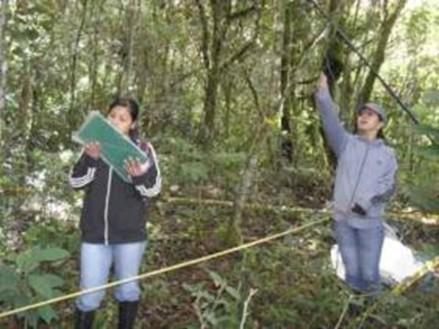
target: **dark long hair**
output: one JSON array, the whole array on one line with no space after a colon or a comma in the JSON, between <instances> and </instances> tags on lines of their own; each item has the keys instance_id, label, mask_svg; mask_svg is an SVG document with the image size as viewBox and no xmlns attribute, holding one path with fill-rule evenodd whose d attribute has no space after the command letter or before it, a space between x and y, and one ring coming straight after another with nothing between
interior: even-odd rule
<instances>
[{"instance_id":1,"label":"dark long hair","mask_svg":"<svg viewBox=\"0 0 439 329\"><path fill-rule=\"evenodd\" d=\"M377 138L379 138L383 140L385 140L385 135L382 127L378 132L377 134Z\"/></svg>"},{"instance_id":2,"label":"dark long hair","mask_svg":"<svg viewBox=\"0 0 439 329\"><path fill-rule=\"evenodd\" d=\"M110 113L112 109L118 106L124 107L127 108L133 122L137 122L140 110L140 107L138 103L134 98L128 97L123 97L119 96L121 97L117 97L110 103L107 114L108 113ZM139 133L138 124L132 129L130 129L129 134L130 138L134 140L138 140L139 138Z\"/></svg>"}]
</instances>

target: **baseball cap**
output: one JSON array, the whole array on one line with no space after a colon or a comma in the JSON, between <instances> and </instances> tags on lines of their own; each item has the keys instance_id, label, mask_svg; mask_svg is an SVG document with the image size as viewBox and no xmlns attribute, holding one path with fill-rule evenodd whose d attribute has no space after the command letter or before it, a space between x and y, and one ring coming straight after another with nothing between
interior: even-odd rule
<instances>
[{"instance_id":1,"label":"baseball cap","mask_svg":"<svg viewBox=\"0 0 439 329\"><path fill-rule=\"evenodd\" d=\"M387 116L386 118L386 114L382 107L375 103L368 102L370 103L366 103L359 108L358 112L366 108L371 110L378 114L383 122L386 122Z\"/></svg>"}]
</instances>

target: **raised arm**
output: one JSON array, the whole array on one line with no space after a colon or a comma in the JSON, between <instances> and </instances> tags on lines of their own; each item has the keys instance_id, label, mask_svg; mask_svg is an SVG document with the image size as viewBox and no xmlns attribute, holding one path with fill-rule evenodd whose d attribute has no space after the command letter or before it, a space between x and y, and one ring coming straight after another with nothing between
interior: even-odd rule
<instances>
[{"instance_id":1,"label":"raised arm","mask_svg":"<svg viewBox=\"0 0 439 329\"><path fill-rule=\"evenodd\" d=\"M347 132L341 124L334 107L333 101L329 92L326 76L322 73L320 77L316 91L314 95L315 101L319 111L326 137L331 148L333 150L337 157L341 154L345 147L347 142L348 136Z\"/></svg>"}]
</instances>

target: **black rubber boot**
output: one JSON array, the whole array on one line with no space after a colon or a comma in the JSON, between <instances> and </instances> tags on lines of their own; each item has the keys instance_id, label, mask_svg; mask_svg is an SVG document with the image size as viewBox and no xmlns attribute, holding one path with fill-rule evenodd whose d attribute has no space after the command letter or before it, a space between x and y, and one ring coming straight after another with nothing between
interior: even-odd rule
<instances>
[{"instance_id":1,"label":"black rubber boot","mask_svg":"<svg viewBox=\"0 0 439 329\"><path fill-rule=\"evenodd\" d=\"M134 326L135 320L137 313L139 301L134 301L132 302L120 302L119 305L119 320L118 329L132 329Z\"/></svg>"},{"instance_id":2,"label":"black rubber boot","mask_svg":"<svg viewBox=\"0 0 439 329\"><path fill-rule=\"evenodd\" d=\"M84 312L77 309L76 308L75 315L75 329L92 329L95 313L95 311Z\"/></svg>"}]
</instances>

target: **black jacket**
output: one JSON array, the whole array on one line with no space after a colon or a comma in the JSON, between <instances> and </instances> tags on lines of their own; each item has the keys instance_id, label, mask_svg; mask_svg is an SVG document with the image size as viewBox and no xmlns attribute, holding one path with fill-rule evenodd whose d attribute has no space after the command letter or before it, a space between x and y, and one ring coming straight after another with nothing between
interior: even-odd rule
<instances>
[{"instance_id":1,"label":"black jacket","mask_svg":"<svg viewBox=\"0 0 439 329\"><path fill-rule=\"evenodd\" d=\"M132 183L128 183L121 179L112 168L100 159L96 160L83 153L74 167L70 177L70 185L75 189L85 189L85 193L80 224L82 242L111 244L135 242L146 240L146 222L148 199L159 194L161 187L161 178L156 155L152 145L148 143L143 147L149 158L150 166L144 175L132 178Z\"/></svg>"}]
</instances>

